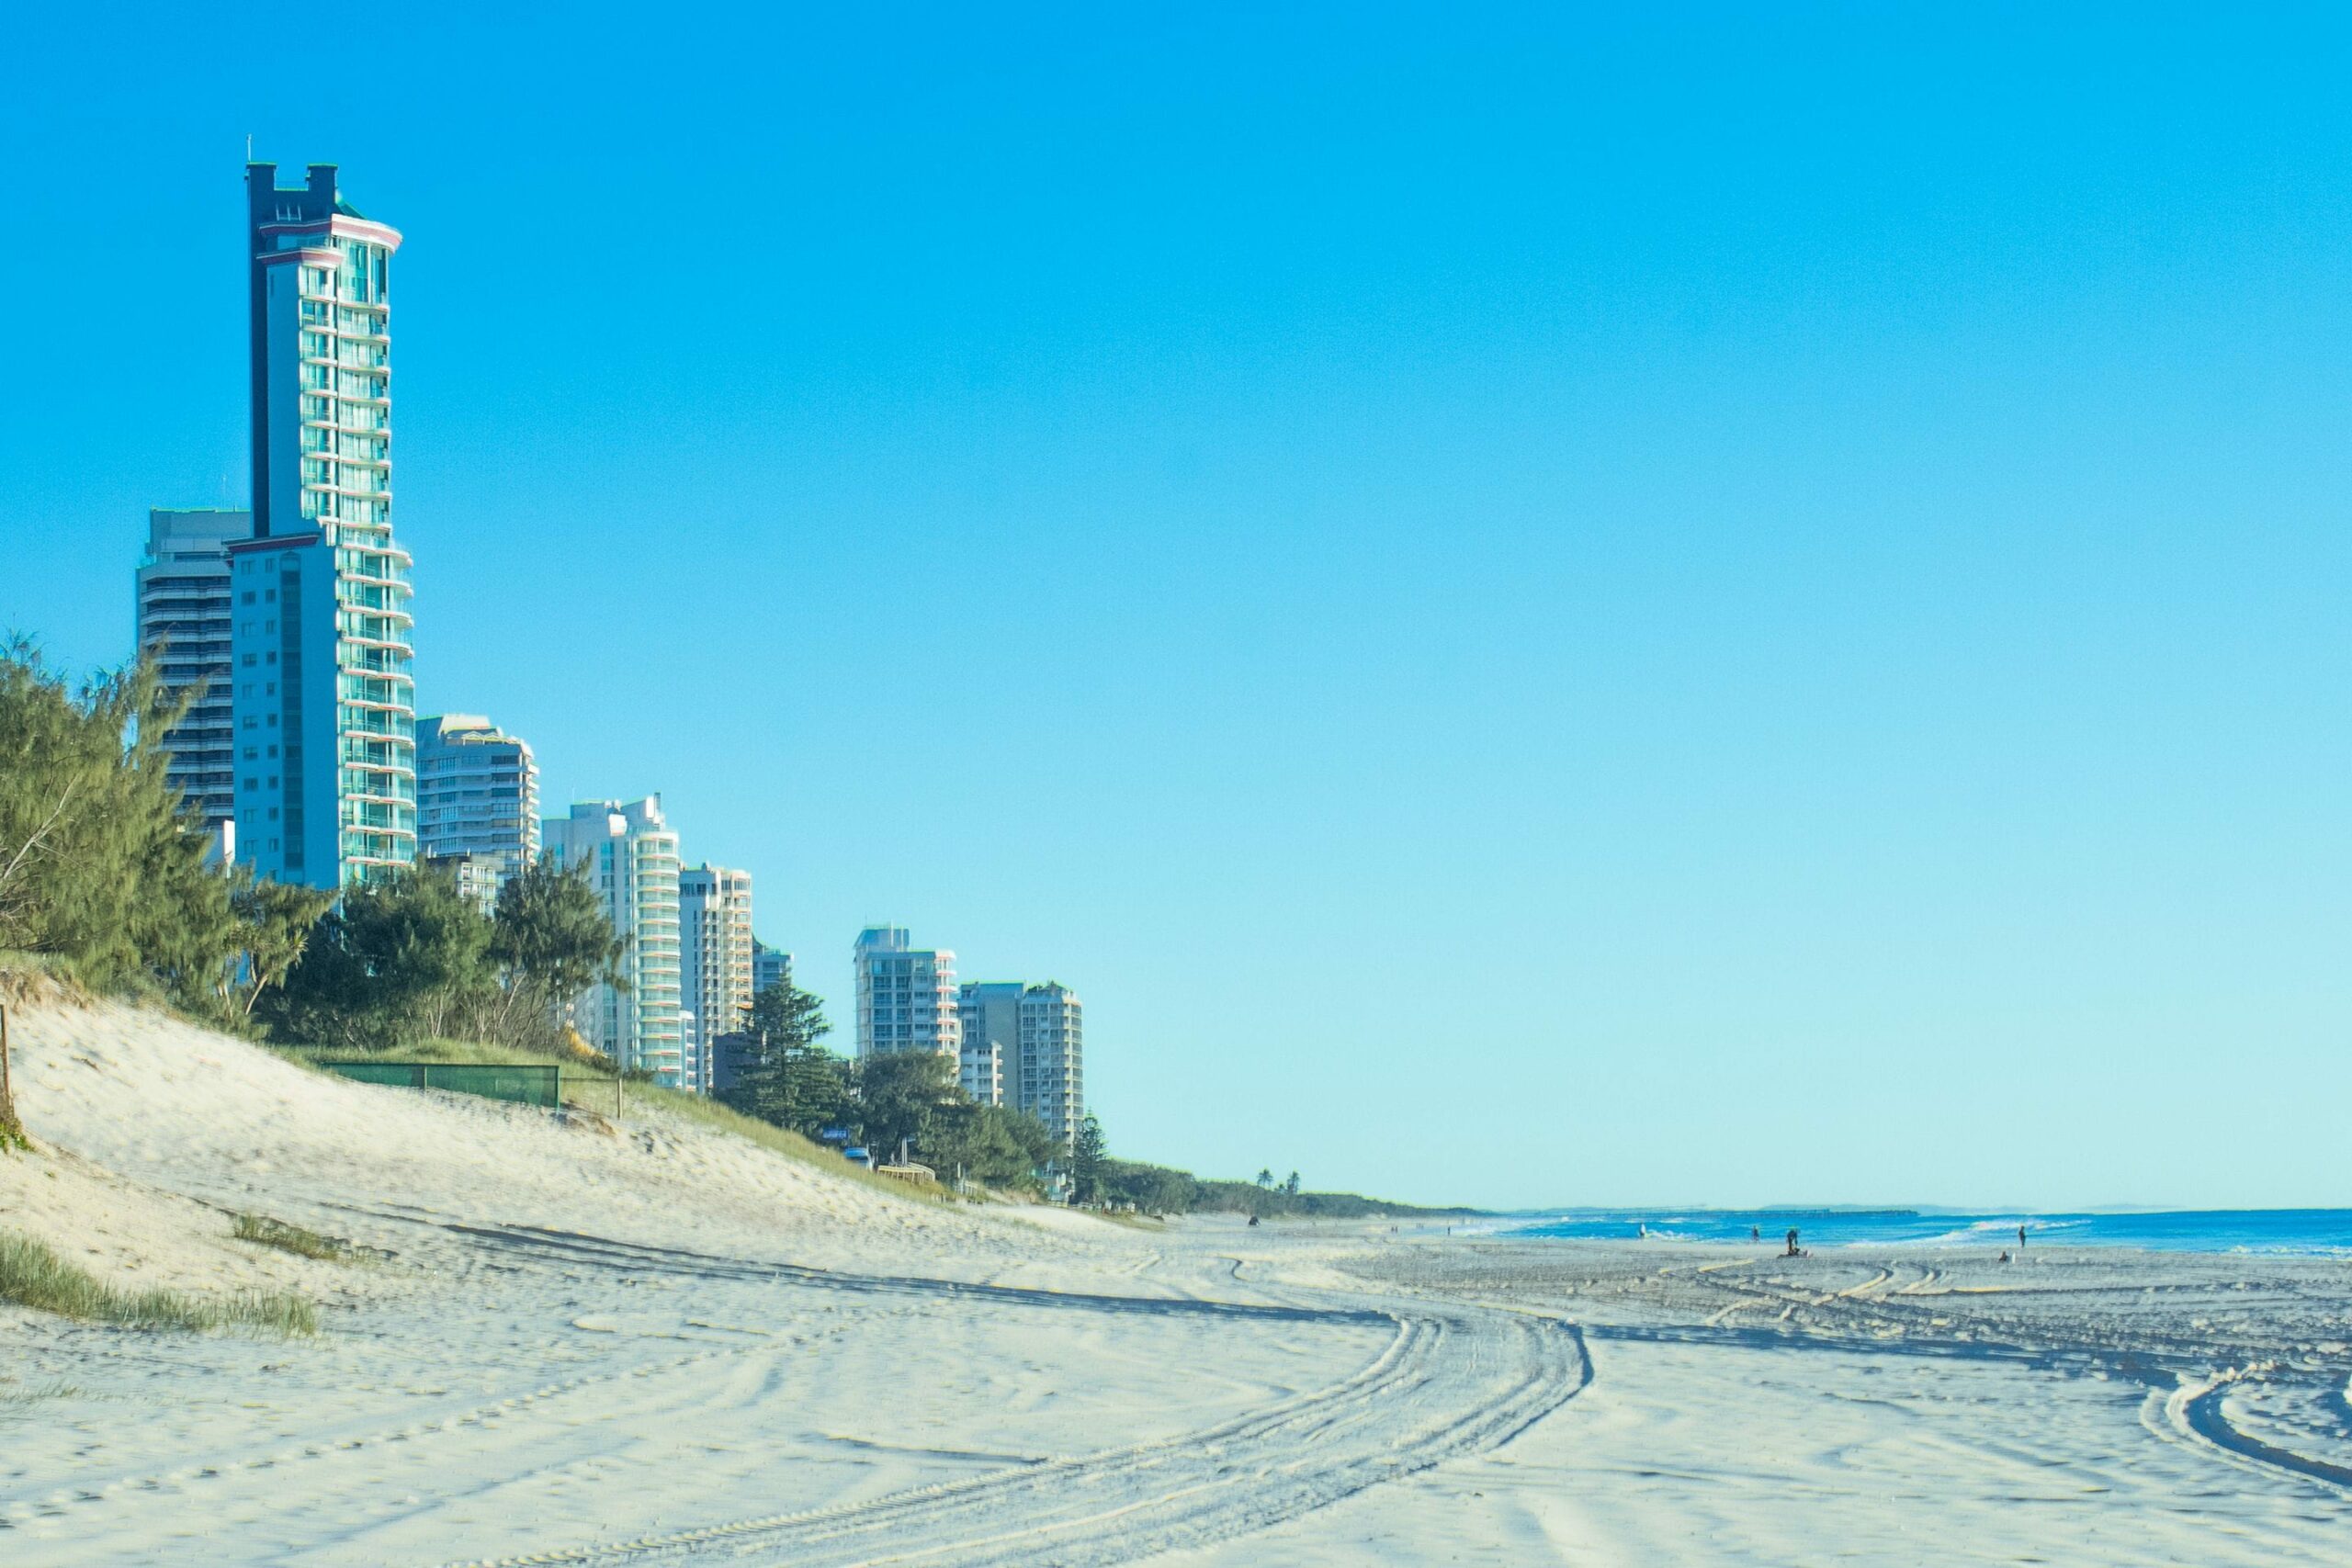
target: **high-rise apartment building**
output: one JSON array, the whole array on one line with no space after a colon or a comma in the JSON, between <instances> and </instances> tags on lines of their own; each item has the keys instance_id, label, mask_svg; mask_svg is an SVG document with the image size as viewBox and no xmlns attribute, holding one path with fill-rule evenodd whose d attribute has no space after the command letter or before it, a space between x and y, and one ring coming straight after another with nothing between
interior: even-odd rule
<instances>
[{"instance_id":1,"label":"high-rise apartment building","mask_svg":"<svg viewBox=\"0 0 2352 1568\"><path fill-rule=\"evenodd\" d=\"M1067 1148L1073 1147L1079 1123L1084 1116L1082 1005L1075 993L1056 983L1035 986L1016 982L967 982L959 988L958 1000L962 1036L959 1077L964 1090L983 1103L997 1104L1027 1112L1044 1123Z\"/></svg>"},{"instance_id":2,"label":"high-rise apartment building","mask_svg":"<svg viewBox=\"0 0 2352 1568\"><path fill-rule=\"evenodd\" d=\"M493 899L498 886L536 860L539 847L538 784L535 759L528 744L498 729L485 716L468 715L447 715L422 720L417 727L416 777L418 851L424 858L469 857L489 876Z\"/></svg>"},{"instance_id":3,"label":"high-rise apartment building","mask_svg":"<svg viewBox=\"0 0 2352 1568\"><path fill-rule=\"evenodd\" d=\"M416 864L428 871L449 876L459 897L490 917L495 913L497 899L506 874L502 863L487 856L462 852L447 854L421 854Z\"/></svg>"},{"instance_id":4,"label":"high-rise apartment building","mask_svg":"<svg viewBox=\"0 0 2352 1568\"><path fill-rule=\"evenodd\" d=\"M663 1086L679 1087L685 1071L681 1025L680 876L678 838L662 817L658 795L633 802L603 801L573 804L567 818L549 818L542 825L545 851L568 864L584 866L615 929L626 943L618 966L628 990L599 983L571 1001L565 1014L587 1042L628 1068L651 1072Z\"/></svg>"},{"instance_id":5,"label":"high-rise apartment building","mask_svg":"<svg viewBox=\"0 0 2352 1568\"><path fill-rule=\"evenodd\" d=\"M961 1043L952 951L916 950L905 927L869 928L860 933L854 949L856 992L856 1046L859 1057L909 1051L931 1051L956 1058Z\"/></svg>"},{"instance_id":6,"label":"high-rise apartment building","mask_svg":"<svg viewBox=\"0 0 2352 1568\"><path fill-rule=\"evenodd\" d=\"M416 807L410 558L392 538L389 378L389 263L402 236L343 200L333 164L310 164L303 186L278 189L273 164L247 165L253 535L229 545L238 855L266 875L328 889L376 879L416 858Z\"/></svg>"},{"instance_id":7,"label":"high-rise apartment building","mask_svg":"<svg viewBox=\"0 0 2352 1568\"><path fill-rule=\"evenodd\" d=\"M151 508L146 555L135 571L137 648L157 654L164 687L176 698L200 687L190 708L167 736L167 779L215 835L224 837L235 807L235 722L232 708L232 589L227 546L252 534L252 513L240 510L190 510Z\"/></svg>"},{"instance_id":8,"label":"high-rise apartment building","mask_svg":"<svg viewBox=\"0 0 2352 1568\"><path fill-rule=\"evenodd\" d=\"M752 935L752 884L749 872L705 864L682 870L679 876L682 1003L697 1021L696 1040L706 1043L746 1027L754 990L754 941ZM705 1094L716 1087L707 1048L686 1050L682 1087Z\"/></svg>"},{"instance_id":9,"label":"high-rise apartment building","mask_svg":"<svg viewBox=\"0 0 2352 1568\"><path fill-rule=\"evenodd\" d=\"M1025 987L1021 982L966 982L958 990L958 1011L961 1039L959 1049L959 1082L965 1091L982 1104L1005 1104L1006 1074L1016 1066L1019 1040L1019 1006Z\"/></svg>"},{"instance_id":10,"label":"high-rise apartment building","mask_svg":"<svg viewBox=\"0 0 2352 1568\"><path fill-rule=\"evenodd\" d=\"M1084 1116L1082 1073L1082 1008L1079 998L1065 987L1051 982L1026 989L1019 1003L1019 1050L1006 1098L1017 1108L1037 1117L1067 1149L1074 1149L1079 1125Z\"/></svg>"},{"instance_id":11,"label":"high-rise apartment building","mask_svg":"<svg viewBox=\"0 0 2352 1568\"><path fill-rule=\"evenodd\" d=\"M793 954L771 948L754 938L752 944L752 991L755 996L779 985L789 988L794 983Z\"/></svg>"}]
</instances>

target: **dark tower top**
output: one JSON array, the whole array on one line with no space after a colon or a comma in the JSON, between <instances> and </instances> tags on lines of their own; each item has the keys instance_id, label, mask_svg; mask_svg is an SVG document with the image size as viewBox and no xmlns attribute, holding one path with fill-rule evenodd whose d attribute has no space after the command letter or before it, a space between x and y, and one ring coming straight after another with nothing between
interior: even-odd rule
<instances>
[{"instance_id":1,"label":"dark tower top","mask_svg":"<svg viewBox=\"0 0 2352 1568\"><path fill-rule=\"evenodd\" d=\"M264 231L285 226L319 225L322 242L329 220L338 213L357 216L339 201L334 164L308 164L306 186L290 189L277 188L275 164L254 163L247 165L248 214L246 249L249 277L249 331L252 513L254 536L268 536L272 531L269 490L270 461L267 403L266 276L263 256L277 248L275 237Z\"/></svg>"}]
</instances>

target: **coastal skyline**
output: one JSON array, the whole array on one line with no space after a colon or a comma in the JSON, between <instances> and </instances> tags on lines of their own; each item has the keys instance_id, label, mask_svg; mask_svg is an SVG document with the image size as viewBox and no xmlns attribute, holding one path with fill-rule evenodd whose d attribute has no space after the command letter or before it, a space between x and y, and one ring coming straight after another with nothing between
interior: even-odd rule
<instances>
[{"instance_id":1,"label":"coastal skyline","mask_svg":"<svg viewBox=\"0 0 2352 1568\"><path fill-rule=\"evenodd\" d=\"M155 24L100 92L17 94L6 123L68 128L78 167L121 174L95 204L74 179L11 178L19 221L174 276L179 288L133 438L109 431L118 362L88 349L106 276L9 254L6 360L36 387L0 466L0 619L83 669L127 653L130 574L150 507L245 506L240 160L332 161L400 227L401 539L418 558L420 709L489 713L539 751L548 805L658 794L704 852L759 875L762 935L794 952L847 1045L851 933L899 921L957 951L962 974L1080 976L1108 1052L1088 1072L1118 1154L1236 1175L1273 1161L1323 1186L1493 1204L1792 1201L2273 1204L2352 1201L2325 1150L2345 1092L2342 530L2346 130L2310 50L2283 55L2273 23L2218 23L2199 46L2010 22L1976 41L1836 11L1766 39L1722 12L1634 26L1503 13L1438 40L1390 12L1341 37L1296 20L1065 21L1046 58L936 18L914 41L744 21L782 86L720 60L718 91L673 96L584 36L560 41L563 68L646 94L626 125L600 127L580 77L526 83L501 107L404 90L367 125L234 60L235 23ZM2292 1087L2278 1135L2218 1169L2187 1169L2156 1130L2237 1084ZM513 47L475 28L391 30L383 68L406 87ZM482 241L560 217L588 231L502 273ZM1023 71L1055 73L1051 108L1022 96ZM218 90L157 93L179 71Z\"/></svg>"}]
</instances>

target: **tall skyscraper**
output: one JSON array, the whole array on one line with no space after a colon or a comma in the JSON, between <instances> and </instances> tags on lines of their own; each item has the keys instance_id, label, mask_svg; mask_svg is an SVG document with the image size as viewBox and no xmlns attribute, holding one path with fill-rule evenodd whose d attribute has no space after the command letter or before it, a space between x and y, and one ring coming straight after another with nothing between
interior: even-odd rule
<instances>
[{"instance_id":1,"label":"tall skyscraper","mask_svg":"<svg viewBox=\"0 0 2352 1568\"><path fill-rule=\"evenodd\" d=\"M679 873L682 1003L697 1021L696 1038L705 1048L685 1051L682 1086L707 1094L715 1087L707 1043L746 1026L753 994L752 883L749 872L705 864Z\"/></svg>"},{"instance_id":2,"label":"tall skyscraper","mask_svg":"<svg viewBox=\"0 0 2352 1568\"><path fill-rule=\"evenodd\" d=\"M157 652L164 686L176 697L200 686L203 691L167 738L167 778L217 837L224 832L235 811L236 752L232 703L232 593L227 546L252 534L252 516L245 511L151 509L146 555L136 570L136 646Z\"/></svg>"},{"instance_id":3,"label":"tall skyscraper","mask_svg":"<svg viewBox=\"0 0 2352 1568\"><path fill-rule=\"evenodd\" d=\"M506 735L480 715L447 715L422 720L417 728L417 824L419 854L426 858L469 857L487 875L492 898L497 887L537 858L540 845L537 773L531 747L519 739Z\"/></svg>"},{"instance_id":4,"label":"tall skyscraper","mask_svg":"<svg viewBox=\"0 0 2352 1568\"><path fill-rule=\"evenodd\" d=\"M1021 982L966 982L958 990L958 1010L961 1039L959 1052L959 1082L966 1092L983 1104L1004 1104L1007 1073L1015 1070L1018 1057L1020 1001L1025 987Z\"/></svg>"},{"instance_id":5,"label":"tall skyscraper","mask_svg":"<svg viewBox=\"0 0 2352 1568\"><path fill-rule=\"evenodd\" d=\"M1067 1149L1074 1148L1079 1124L1085 1115L1082 1077L1082 1006L1075 993L1054 982L1028 987L1019 1003L1020 1044L1013 1082L1007 1095L1015 1107L1037 1117Z\"/></svg>"},{"instance_id":6,"label":"tall skyscraper","mask_svg":"<svg viewBox=\"0 0 2352 1568\"><path fill-rule=\"evenodd\" d=\"M681 976L678 836L664 823L657 795L634 802L602 801L573 804L568 817L547 818L541 834L547 851L570 864L585 866L616 932L627 943L618 967L628 987L626 991L600 983L571 1002L566 1014L587 1042L628 1068L651 1072L663 1086L680 1087L685 1075L681 1024Z\"/></svg>"},{"instance_id":7,"label":"tall skyscraper","mask_svg":"<svg viewBox=\"0 0 2352 1568\"><path fill-rule=\"evenodd\" d=\"M342 200L334 164L310 164L302 187L278 189L274 164L247 167L253 536L231 544L238 854L264 874L327 889L376 879L416 858L416 807L410 558L392 538L389 390L389 262L402 237Z\"/></svg>"},{"instance_id":8,"label":"tall skyscraper","mask_svg":"<svg viewBox=\"0 0 2352 1568\"><path fill-rule=\"evenodd\" d=\"M754 997L779 984L789 988L794 983L793 954L772 948L753 938L752 946L752 990Z\"/></svg>"},{"instance_id":9,"label":"tall skyscraper","mask_svg":"<svg viewBox=\"0 0 2352 1568\"><path fill-rule=\"evenodd\" d=\"M859 1057L909 1051L932 1051L955 1058L959 1055L960 1033L952 951L913 949L906 928L886 927L862 931L854 949L856 992L856 1044Z\"/></svg>"}]
</instances>

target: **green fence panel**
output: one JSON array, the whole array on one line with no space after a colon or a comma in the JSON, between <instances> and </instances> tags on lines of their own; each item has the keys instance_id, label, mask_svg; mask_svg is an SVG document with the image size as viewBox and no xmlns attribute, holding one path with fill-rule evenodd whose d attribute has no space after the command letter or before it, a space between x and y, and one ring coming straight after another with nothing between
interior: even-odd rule
<instances>
[{"instance_id":1,"label":"green fence panel","mask_svg":"<svg viewBox=\"0 0 2352 1568\"><path fill-rule=\"evenodd\" d=\"M550 1108L560 1105L560 1070L558 1066L390 1062L376 1060L317 1062L317 1066L358 1081L387 1086L437 1089Z\"/></svg>"}]
</instances>

